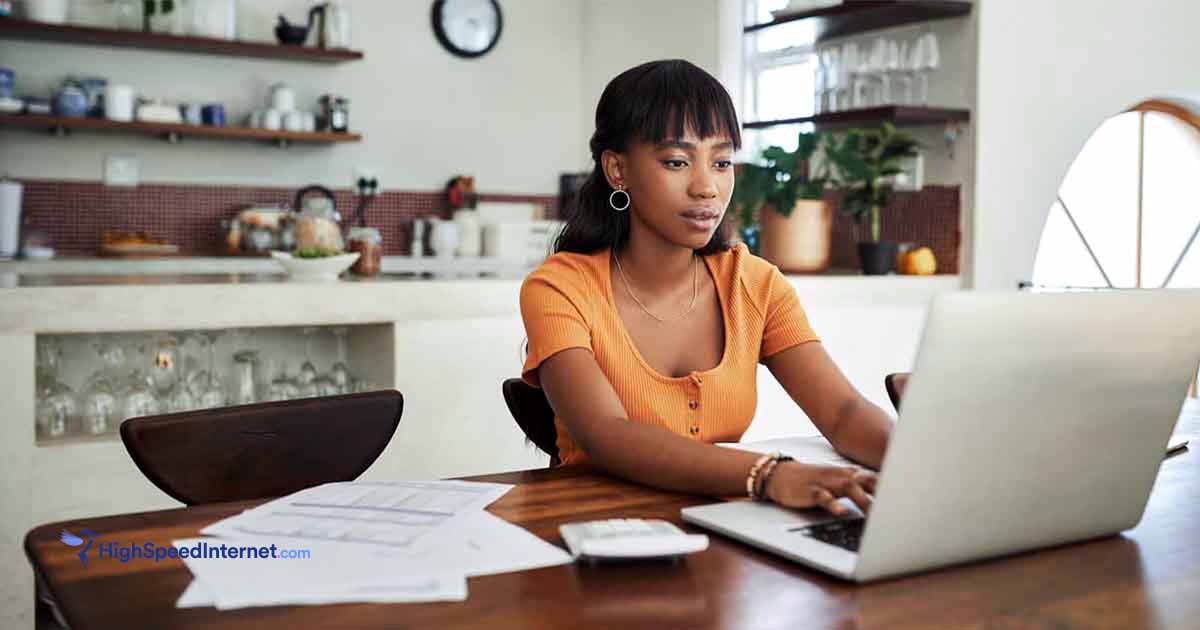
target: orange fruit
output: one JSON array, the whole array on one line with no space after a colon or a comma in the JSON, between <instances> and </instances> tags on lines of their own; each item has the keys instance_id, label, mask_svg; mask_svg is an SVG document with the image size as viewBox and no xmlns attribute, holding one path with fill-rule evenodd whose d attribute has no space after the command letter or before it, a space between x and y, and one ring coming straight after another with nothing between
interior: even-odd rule
<instances>
[{"instance_id":1,"label":"orange fruit","mask_svg":"<svg viewBox=\"0 0 1200 630\"><path fill-rule=\"evenodd\" d=\"M917 275L934 275L937 270L937 263L936 258L932 250L928 247L922 247L909 252L905 258L905 273Z\"/></svg>"}]
</instances>

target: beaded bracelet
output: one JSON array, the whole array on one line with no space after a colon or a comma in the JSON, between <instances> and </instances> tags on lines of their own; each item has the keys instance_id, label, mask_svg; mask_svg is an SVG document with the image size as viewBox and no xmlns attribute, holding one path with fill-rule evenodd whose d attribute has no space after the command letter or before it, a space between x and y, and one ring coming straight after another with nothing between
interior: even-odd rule
<instances>
[{"instance_id":1,"label":"beaded bracelet","mask_svg":"<svg viewBox=\"0 0 1200 630\"><path fill-rule=\"evenodd\" d=\"M746 482L746 488L748 497L752 499L756 499L756 485L757 477L760 471L765 464L779 454L777 453L762 455L753 465L748 475Z\"/></svg>"},{"instance_id":2,"label":"beaded bracelet","mask_svg":"<svg viewBox=\"0 0 1200 630\"><path fill-rule=\"evenodd\" d=\"M757 500L766 501L768 498L766 493L770 479L778 464L787 461L794 461L794 458L776 453L772 460L761 473L762 480L757 489Z\"/></svg>"}]
</instances>

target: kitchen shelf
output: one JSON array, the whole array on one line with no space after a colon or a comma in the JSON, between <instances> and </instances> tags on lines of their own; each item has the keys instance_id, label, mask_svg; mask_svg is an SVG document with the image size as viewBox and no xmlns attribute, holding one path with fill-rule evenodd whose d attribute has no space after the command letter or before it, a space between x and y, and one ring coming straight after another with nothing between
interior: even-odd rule
<instances>
[{"instance_id":1,"label":"kitchen shelf","mask_svg":"<svg viewBox=\"0 0 1200 630\"><path fill-rule=\"evenodd\" d=\"M359 142L362 138L361 134L330 132L292 132L240 127L221 127L143 122L122 122L99 118L78 118L28 114L21 115L0 114L0 129L12 127L47 130L60 134L75 130L139 134L163 137L174 143L183 137L196 137L220 139L275 142L284 147L292 142L307 143L318 143Z\"/></svg>"},{"instance_id":2,"label":"kitchen shelf","mask_svg":"<svg viewBox=\"0 0 1200 630\"><path fill-rule=\"evenodd\" d=\"M841 4L790 14L768 22L744 27L744 33L751 33L783 24L805 21L811 24L810 39L806 41L796 41L794 45L812 44L824 40L907 24L959 17L970 15L973 2L938 0L849 0Z\"/></svg>"},{"instance_id":3,"label":"kitchen shelf","mask_svg":"<svg viewBox=\"0 0 1200 630\"><path fill-rule=\"evenodd\" d=\"M970 110L960 109L913 106L883 106L879 107L825 113L804 117L764 121L747 122L742 125L747 129L758 129L791 124L810 123L823 127L852 126L862 124L876 124L888 122L898 127L926 126L970 121Z\"/></svg>"},{"instance_id":4,"label":"kitchen shelf","mask_svg":"<svg viewBox=\"0 0 1200 630\"><path fill-rule=\"evenodd\" d=\"M92 45L117 48L131 48L214 55L321 63L337 63L364 59L364 52L345 49L325 49L269 43L245 42L213 38L175 35L72 25L52 24L13 18L0 18L0 38L54 42L78 45Z\"/></svg>"}]
</instances>

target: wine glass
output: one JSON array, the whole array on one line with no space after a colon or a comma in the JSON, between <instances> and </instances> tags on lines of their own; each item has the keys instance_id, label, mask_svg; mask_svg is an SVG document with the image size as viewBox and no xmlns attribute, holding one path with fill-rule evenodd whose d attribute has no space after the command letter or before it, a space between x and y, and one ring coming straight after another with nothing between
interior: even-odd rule
<instances>
[{"instance_id":1,"label":"wine glass","mask_svg":"<svg viewBox=\"0 0 1200 630\"><path fill-rule=\"evenodd\" d=\"M273 360L268 364L278 369L277 370L274 377L267 387L265 399L269 401L280 401L296 399L300 397L300 392L299 387L296 382L287 375L287 371L286 362L281 360Z\"/></svg>"},{"instance_id":2,"label":"wine glass","mask_svg":"<svg viewBox=\"0 0 1200 630\"><path fill-rule=\"evenodd\" d=\"M88 378L80 395L80 413L84 431L93 434L104 433L121 420L122 401L119 397L120 386L125 365L125 351L117 338L100 338L91 344L101 362L101 367Z\"/></svg>"},{"instance_id":3,"label":"wine glass","mask_svg":"<svg viewBox=\"0 0 1200 630\"><path fill-rule=\"evenodd\" d=\"M301 366L296 381L302 388L313 383L317 376L317 371L312 359L312 350L313 336L317 329L314 327L305 327L302 332L305 337L305 361Z\"/></svg>"},{"instance_id":4,"label":"wine glass","mask_svg":"<svg viewBox=\"0 0 1200 630\"><path fill-rule=\"evenodd\" d=\"M349 330L345 327L336 327L331 330L337 340L337 354L338 360L331 369L330 376L332 380L338 389L338 393L349 393L352 377L347 362L347 344L346 337Z\"/></svg>"},{"instance_id":5,"label":"wine glass","mask_svg":"<svg viewBox=\"0 0 1200 630\"><path fill-rule=\"evenodd\" d=\"M223 384L216 371L215 354L217 338L221 335L220 331L211 330L197 332L207 351L207 368L196 374L194 381L189 383L199 408L214 408L224 406L228 404L227 398Z\"/></svg>"},{"instance_id":6,"label":"wine glass","mask_svg":"<svg viewBox=\"0 0 1200 630\"><path fill-rule=\"evenodd\" d=\"M117 396L122 402L124 418L138 417L159 414L163 408L155 391L154 383L150 374L144 371L140 364L146 358L148 351L146 346L134 340L126 351L126 356L134 356L135 360L127 375L118 387Z\"/></svg>"},{"instance_id":7,"label":"wine glass","mask_svg":"<svg viewBox=\"0 0 1200 630\"><path fill-rule=\"evenodd\" d=\"M61 346L55 341L50 339L42 339L38 341L36 366L38 397L35 419L37 430L43 437L60 437L66 434L69 424L76 416L78 412L76 397L70 388L58 379L58 372L62 362Z\"/></svg>"}]
</instances>

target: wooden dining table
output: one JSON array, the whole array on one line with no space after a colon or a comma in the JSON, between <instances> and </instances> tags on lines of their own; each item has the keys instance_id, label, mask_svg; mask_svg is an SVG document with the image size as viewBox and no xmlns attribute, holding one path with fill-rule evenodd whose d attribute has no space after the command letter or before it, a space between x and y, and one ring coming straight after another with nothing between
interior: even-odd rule
<instances>
[{"instance_id":1,"label":"wooden dining table","mask_svg":"<svg viewBox=\"0 0 1200 630\"><path fill-rule=\"evenodd\" d=\"M175 602L193 577L180 560L93 561L83 568L74 549L59 542L59 531L87 528L108 541L149 541L166 546L176 539L194 537L205 526L262 501L213 504L177 509L74 520L38 526L27 534L24 548L44 591L72 629L181 628L421 628L425 629L648 628L1057 628L1200 628L1200 433L1200 416L1183 416L1176 433L1191 439L1192 450L1164 460L1142 522L1124 534L864 585L839 580L715 534L709 549L680 561L597 565L576 564L469 579L467 601L454 603L279 606L220 611L213 608L176 608ZM564 522L612 518L662 518L694 531L679 519L682 507L712 502L711 498L670 493L618 480L585 466L474 476L470 480L516 484L488 510L554 544L563 545L557 527Z\"/></svg>"}]
</instances>

